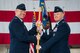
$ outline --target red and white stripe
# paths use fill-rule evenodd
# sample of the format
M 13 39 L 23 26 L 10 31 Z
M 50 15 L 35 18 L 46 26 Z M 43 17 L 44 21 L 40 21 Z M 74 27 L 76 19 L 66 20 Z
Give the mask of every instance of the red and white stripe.
M 14 16 L 16 14 L 14 12 L 17 5 L 21 3 L 25 3 L 26 5 L 27 11 L 26 9 L 26 14 L 27 14 L 25 18 L 24 19 L 25 24 L 28 30 L 31 29 L 32 25 L 33 11 L 34 11 L 33 7 L 35 7 L 36 14 L 37 20 L 38 18 L 38 13 L 39 1 L 33 1 L 27 0 L 29 1 L 23 0 L 18 1 L 16 0 L 7 0 L 9 1 L 5 0 L 1 0 L 0 3 L 0 44 L 9 44 L 10 42 L 10 36 L 8 27 L 11 20 Z M 74 1 L 70 0 L 68 1 L 66 0 L 58 0 L 54 1 L 46 1 L 46 6 L 48 10 L 49 7 L 51 15 L 52 27 L 54 27 L 55 23 L 54 19 L 53 18 L 54 14 L 53 16 L 54 11 L 53 13 L 54 7 L 55 6 L 59 6 L 64 9 L 66 18 L 66 20 L 68 23 L 71 29 L 71 33 L 69 39 L 69 44 L 71 45 L 80 44 L 80 28 L 79 30 L 80 26 L 80 0 L 72 0 Z
M 34 43 L 30 43 L 29 53 L 35 53 L 34 50 Z

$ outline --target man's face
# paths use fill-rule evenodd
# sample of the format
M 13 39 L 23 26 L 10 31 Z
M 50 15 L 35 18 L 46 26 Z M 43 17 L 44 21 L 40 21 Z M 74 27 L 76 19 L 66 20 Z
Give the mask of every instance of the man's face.
M 22 19 L 26 16 L 26 11 L 24 10 L 16 9 L 15 13 L 17 14 L 15 15 Z
M 54 19 L 56 22 L 61 20 L 64 16 L 64 12 L 57 12 L 55 13 L 54 14 Z

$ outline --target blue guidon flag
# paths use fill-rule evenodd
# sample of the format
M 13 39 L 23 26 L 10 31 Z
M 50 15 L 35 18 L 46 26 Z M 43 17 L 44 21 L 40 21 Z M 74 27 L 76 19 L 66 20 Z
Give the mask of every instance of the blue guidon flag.
M 42 20 L 43 28 L 46 29 L 51 28 L 50 16 L 47 12 L 45 2 L 44 0 L 40 0 L 40 5 L 39 6 L 41 7 L 42 11 Z

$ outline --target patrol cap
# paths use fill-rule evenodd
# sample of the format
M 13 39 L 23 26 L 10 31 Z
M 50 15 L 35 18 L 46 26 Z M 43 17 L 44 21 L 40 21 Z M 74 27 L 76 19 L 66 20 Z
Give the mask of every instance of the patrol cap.
M 25 10 L 26 10 L 25 4 L 21 3 L 23 4 L 19 4 L 16 8 L 16 9 Z
M 59 6 L 55 6 L 54 11 L 54 13 L 60 12 L 64 12 L 63 11 Z

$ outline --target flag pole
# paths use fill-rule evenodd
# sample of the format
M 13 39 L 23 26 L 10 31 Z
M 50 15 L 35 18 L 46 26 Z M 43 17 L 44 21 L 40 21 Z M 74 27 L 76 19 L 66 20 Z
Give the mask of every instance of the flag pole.
M 50 22 L 50 27 L 51 31 L 52 29 L 51 18 L 50 20 L 51 16 L 50 9 L 48 6 L 48 14 Z
M 41 25 L 40 21 L 41 22 L 40 16 L 41 18 L 41 6 L 39 9 L 39 16 L 37 22 L 39 22 L 37 25 L 37 27 L 40 27 Z M 37 45 L 38 47 L 40 43 L 40 39 L 37 39 Z M 40 33 L 38 32 L 37 36 L 41 37 L 40 36 Z M 39 49 L 37 49 L 37 53 L 39 53 Z

